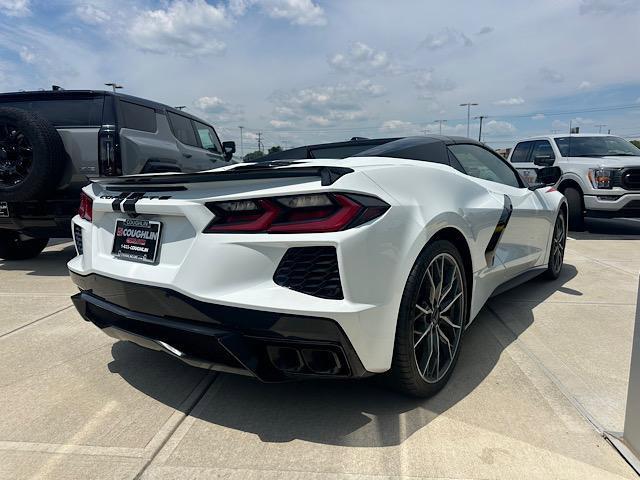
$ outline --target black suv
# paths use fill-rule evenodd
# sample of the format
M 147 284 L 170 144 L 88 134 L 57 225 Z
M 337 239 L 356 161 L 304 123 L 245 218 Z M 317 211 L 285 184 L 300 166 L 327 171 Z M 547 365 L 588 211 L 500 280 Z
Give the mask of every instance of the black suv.
M 221 142 L 214 128 L 201 119 L 180 110 L 155 102 L 123 94 L 102 91 L 60 90 L 38 91 L 0 94 L 0 258 L 11 260 L 33 258 L 43 251 L 50 237 L 70 237 L 70 220 L 76 213 L 79 201 L 79 190 L 93 178 L 145 173 L 180 172 L 196 172 L 228 165 L 235 150 L 234 142 Z

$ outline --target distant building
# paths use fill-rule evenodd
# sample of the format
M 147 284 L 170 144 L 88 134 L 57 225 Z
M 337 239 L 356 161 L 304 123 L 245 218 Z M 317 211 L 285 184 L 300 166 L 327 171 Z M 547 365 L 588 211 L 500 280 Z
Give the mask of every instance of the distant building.
M 495 149 L 495 151 L 506 159 L 509 155 L 512 149 L 510 148 L 497 148 L 499 149 Z

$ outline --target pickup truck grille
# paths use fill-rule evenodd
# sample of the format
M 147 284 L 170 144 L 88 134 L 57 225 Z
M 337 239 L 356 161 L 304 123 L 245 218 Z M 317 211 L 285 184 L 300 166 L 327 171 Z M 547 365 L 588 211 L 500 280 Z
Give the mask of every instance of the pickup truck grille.
M 640 168 L 627 168 L 620 171 L 620 186 L 627 190 L 640 190 Z

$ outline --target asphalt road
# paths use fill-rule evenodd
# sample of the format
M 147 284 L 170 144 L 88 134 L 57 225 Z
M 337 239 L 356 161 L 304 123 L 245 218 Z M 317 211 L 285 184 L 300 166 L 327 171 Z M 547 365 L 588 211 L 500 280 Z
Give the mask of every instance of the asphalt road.
M 69 242 L 51 246 L 36 261 L 0 263 L 0 406 L 0 479 L 143 479 L 408 478 L 635 478 L 631 469 L 601 435 L 602 430 L 622 430 L 640 258 L 640 220 L 590 221 L 586 232 L 570 234 L 565 269 L 560 279 L 551 283 L 536 279 L 491 300 L 467 333 L 459 363 L 449 385 L 436 397 L 427 401 L 409 399 L 385 390 L 375 381 L 343 382 L 312 382 L 266 386 L 251 379 L 197 370 L 162 354 L 112 340 L 76 315 L 68 297 L 76 291 L 66 274 L 65 262 L 75 254 Z

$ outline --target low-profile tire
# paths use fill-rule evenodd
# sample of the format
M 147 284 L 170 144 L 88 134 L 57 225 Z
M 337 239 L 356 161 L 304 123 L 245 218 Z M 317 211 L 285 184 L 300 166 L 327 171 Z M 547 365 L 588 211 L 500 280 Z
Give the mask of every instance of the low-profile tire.
M 556 219 L 551 242 L 548 265 L 544 275 L 548 280 L 554 280 L 559 277 L 562 269 L 566 244 L 567 221 L 566 223 L 564 210 L 561 209 Z
M 582 193 L 574 187 L 567 187 L 563 192 L 563 193 L 567 200 L 568 204 L 568 229 L 575 231 L 580 231 L 584 230 L 584 207 Z
M 426 398 L 435 394 L 444 387 L 451 375 L 459 356 L 464 329 L 468 319 L 468 291 L 463 259 L 458 250 L 450 241 L 438 240 L 428 245 L 421 253 L 412 268 L 404 290 L 398 317 L 393 358 L 389 376 L 393 387 L 400 392 L 418 397 Z
M 60 183 L 68 162 L 62 139 L 52 124 L 41 115 L 17 108 L 0 107 L 0 201 L 18 202 L 45 198 L 52 193 Z
M 48 244 L 49 238 L 39 238 L 23 240 L 20 237 L 16 232 L 0 232 L 0 259 L 9 260 L 24 260 L 34 258 L 40 254 Z

